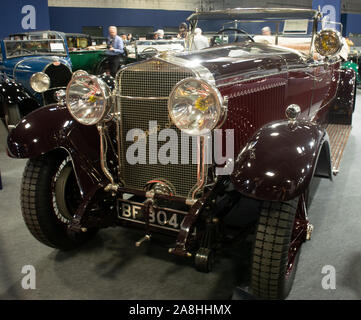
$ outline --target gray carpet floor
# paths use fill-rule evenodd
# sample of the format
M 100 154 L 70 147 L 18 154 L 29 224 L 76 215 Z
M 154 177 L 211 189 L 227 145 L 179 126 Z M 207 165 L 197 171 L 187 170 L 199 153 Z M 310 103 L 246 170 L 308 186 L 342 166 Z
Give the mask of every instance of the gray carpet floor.
M 16 160 L 8 158 L 4 151 L 5 130 L 1 128 L 0 135 L 1 139 L 0 166 L 3 188 L 0 192 L 0 299 L 229 299 L 236 284 L 247 285 L 248 280 L 251 243 L 247 240 L 237 245 L 229 245 L 217 259 L 214 271 L 208 274 L 203 274 L 196 271 L 190 261 L 175 258 L 167 253 L 167 247 L 171 244 L 160 237 L 138 249 L 133 245 L 142 235 L 142 231 L 117 228 L 102 229 L 93 240 L 80 249 L 72 252 L 62 252 L 45 246 L 33 238 L 23 222 L 20 210 L 19 192 L 22 173 L 26 160 Z M 359 92 L 352 130 L 341 164 L 340 172 L 333 181 L 323 180 L 317 182 L 318 186 L 309 213 L 314 229 L 312 240 L 303 245 L 294 285 L 288 299 L 361 299 L 361 194 L 361 172 L 360 167 L 361 151 L 361 94 Z M 20 284 L 24 275 L 21 271 L 24 265 L 33 265 L 36 271 L 36 290 L 24 290 Z M 327 290 L 322 288 L 322 268 L 328 265 L 334 266 L 336 273 L 336 288 Z

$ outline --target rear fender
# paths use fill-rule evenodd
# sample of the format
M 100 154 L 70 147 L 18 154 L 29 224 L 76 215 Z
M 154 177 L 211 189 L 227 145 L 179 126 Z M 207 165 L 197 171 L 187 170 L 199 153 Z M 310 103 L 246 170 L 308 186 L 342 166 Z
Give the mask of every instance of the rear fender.
M 12 130 L 8 136 L 7 145 L 7 150 L 10 157 L 17 158 L 34 158 L 52 151 L 59 149 L 65 149 L 71 157 L 78 182 L 82 194 L 87 194 L 95 184 L 105 184 L 106 179 L 101 170 L 99 159 L 100 150 L 99 145 L 99 135 L 95 126 L 86 126 L 82 125 L 73 119 L 65 106 L 59 105 L 49 105 L 38 109 L 28 115 L 20 121 L 16 128 Z
M 238 156 L 234 164 L 234 170 L 231 176 L 231 180 L 239 192 L 246 196 L 262 200 L 273 201 L 286 201 L 294 198 L 305 192 L 314 174 L 332 179 L 328 136 L 325 130 L 318 125 L 307 121 L 299 121 L 292 123 L 286 121 L 269 123 L 260 129 L 251 139 Z M 319 165 L 316 164 L 323 149 Z

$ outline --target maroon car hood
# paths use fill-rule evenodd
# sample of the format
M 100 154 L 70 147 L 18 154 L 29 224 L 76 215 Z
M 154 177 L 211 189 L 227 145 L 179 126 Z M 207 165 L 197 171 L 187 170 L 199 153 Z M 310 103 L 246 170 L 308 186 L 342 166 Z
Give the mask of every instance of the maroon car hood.
M 288 49 L 256 43 L 240 44 L 231 45 L 206 49 L 189 53 L 190 52 L 186 52 L 176 55 L 180 58 L 192 62 L 192 65 L 197 63 L 208 69 L 213 75 L 217 84 L 226 82 L 231 79 L 237 76 L 237 80 L 241 80 L 283 72 L 287 72 L 289 66 L 299 65 L 298 67 L 306 64 L 299 54 Z

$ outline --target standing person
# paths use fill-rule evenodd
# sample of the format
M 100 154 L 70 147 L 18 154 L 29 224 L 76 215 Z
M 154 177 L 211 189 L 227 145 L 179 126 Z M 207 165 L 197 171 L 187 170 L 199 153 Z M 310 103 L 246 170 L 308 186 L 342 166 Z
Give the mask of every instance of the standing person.
M 123 44 L 126 45 L 128 44 L 128 40 L 126 34 L 121 34 L 121 39 L 123 40 Z
M 179 25 L 179 32 L 177 36 L 177 38 L 185 39 L 187 36 L 187 31 L 188 27 L 186 23 L 184 22 Z
M 163 39 L 164 37 L 164 31 L 165 30 L 159 29 L 154 33 L 154 39 L 159 40 L 159 39 Z
M 117 28 L 114 26 L 110 26 L 109 29 L 109 34 L 107 46 L 107 55 L 109 55 L 109 65 L 110 73 L 114 78 L 119 67 L 124 54 L 124 44 L 122 38 L 117 35 Z
M 192 46 L 192 50 L 201 50 L 201 49 L 209 47 L 209 43 L 208 38 L 202 35 L 202 30 L 199 28 L 195 28 L 194 32 L 194 36 Z
M 266 36 L 270 36 L 271 34 L 271 30 L 269 26 L 266 26 L 262 28 L 262 35 Z
M 270 45 L 275 44 L 275 38 L 276 37 L 272 36 L 271 29 L 269 26 L 266 26 L 261 29 L 261 35 L 255 35 L 254 38 L 255 42 L 263 43 L 266 44 Z

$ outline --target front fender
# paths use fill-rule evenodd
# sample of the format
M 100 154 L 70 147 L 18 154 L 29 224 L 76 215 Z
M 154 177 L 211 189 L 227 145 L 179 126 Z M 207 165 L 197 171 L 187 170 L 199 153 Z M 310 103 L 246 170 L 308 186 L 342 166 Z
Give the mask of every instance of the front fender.
M 0 83 L 0 93 L 1 101 L 6 103 L 10 105 L 13 104 L 18 104 L 22 102 L 23 101 L 31 99 L 34 100 L 30 93 L 20 84 L 13 81 L 9 79 L 6 79 Z
M 11 157 L 18 158 L 33 158 L 48 152 L 56 148 L 63 147 L 67 144 L 66 138 L 69 134 L 77 125 L 69 113 L 66 107 L 58 105 L 50 105 L 39 108 L 22 119 L 15 129 L 8 135 L 7 143 L 8 153 Z
M 106 180 L 100 168 L 99 155 L 99 135 L 95 126 L 88 126 L 82 125 L 73 119 L 65 106 L 61 105 L 49 105 L 38 109 L 23 118 L 17 126 L 9 133 L 7 141 L 7 150 L 10 157 L 17 158 L 34 158 L 57 149 L 65 149 L 71 157 L 78 181 L 82 194 L 87 194 L 95 184 L 100 184 Z
M 8 117 L 9 113 L 8 109 L 10 105 L 18 105 L 19 109 L 20 115 L 23 116 L 36 109 L 39 107 L 37 100 L 21 85 L 9 79 L 6 79 L 0 83 L 0 117 Z
M 324 143 L 328 147 L 324 150 L 329 150 L 328 136 L 324 129 L 317 125 L 308 121 L 298 121 L 293 124 L 287 121 L 269 123 L 260 129 L 252 138 L 238 156 L 234 165 L 234 169 L 231 179 L 237 190 L 244 195 L 262 200 L 273 201 L 286 201 L 294 198 L 302 194 L 307 188 L 315 171 L 318 157 Z

